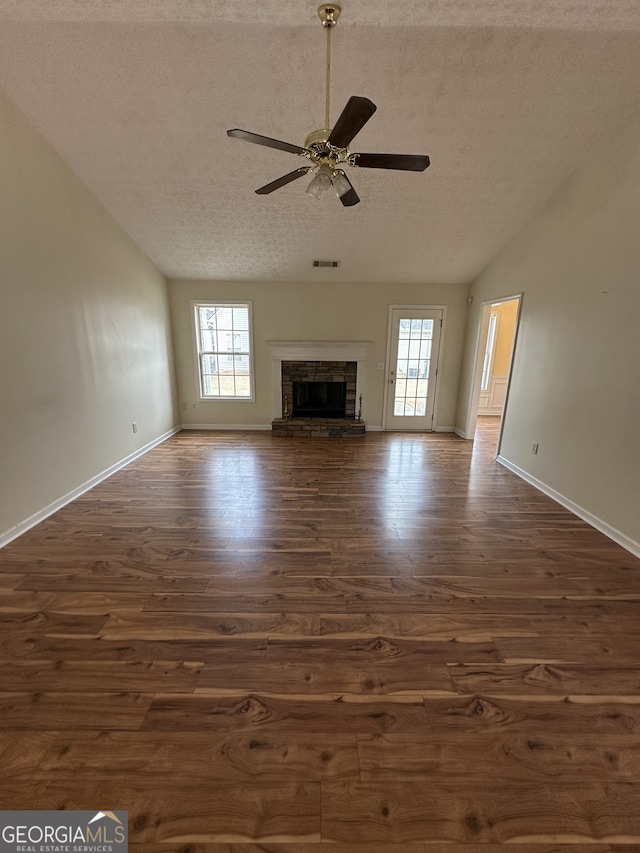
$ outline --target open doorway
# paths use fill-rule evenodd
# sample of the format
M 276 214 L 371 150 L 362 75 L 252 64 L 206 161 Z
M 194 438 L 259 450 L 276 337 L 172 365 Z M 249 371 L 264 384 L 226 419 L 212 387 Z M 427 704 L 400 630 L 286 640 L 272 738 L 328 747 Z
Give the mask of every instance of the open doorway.
M 503 420 L 508 400 L 508 394 L 516 342 L 521 303 L 521 294 L 492 301 L 483 302 L 481 316 L 471 400 L 465 436 L 470 439 L 476 437 L 476 430 L 481 428 L 486 440 L 495 442 L 496 456 L 499 452 Z

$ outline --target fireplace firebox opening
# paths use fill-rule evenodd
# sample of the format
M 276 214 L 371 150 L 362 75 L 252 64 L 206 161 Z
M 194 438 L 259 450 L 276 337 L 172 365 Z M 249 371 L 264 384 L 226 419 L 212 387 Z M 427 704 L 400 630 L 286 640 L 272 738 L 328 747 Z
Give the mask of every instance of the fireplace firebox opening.
M 346 382 L 306 381 L 293 381 L 293 400 L 292 413 L 293 417 L 314 418 L 344 418 L 346 410 Z
M 311 418 L 320 419 L 355 419 L 357 411 L 356 406 L 357 362 L 317 360 L 313 361 L 283 361 L 281 365 L 282 416 L 295 420 Z M 294 390 L 294 386 L 315 385 L 302 392 Z M 332 385 L 337 385 L 339 390 L 330 389 Z

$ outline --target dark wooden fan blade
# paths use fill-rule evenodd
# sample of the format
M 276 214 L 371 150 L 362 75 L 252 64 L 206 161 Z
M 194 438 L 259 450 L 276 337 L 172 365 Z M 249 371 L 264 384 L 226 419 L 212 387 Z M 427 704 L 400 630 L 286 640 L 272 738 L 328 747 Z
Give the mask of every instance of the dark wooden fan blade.
M 424 171 L 430 164 L 429 156 L 423 155 L 381 154 L 375 153 L 360 153 L 354 155 L 355 159 L 355 165 L 359 167 L 403 170 L 414 171 Z
M 297 179 L 311 170 L 311 167 L 302 167 L 287 174 L 263 186 L 256 190 L 256 194 L 268 194 L 293 181 Z
M 278 140 L 236 128 L 227 131 L 227 135 L 232 138 L 235 138 L 252 143 L 296 154 L 304 154 L 308 153 L 306 148 Z
M 353 186 L 344 172 L 342 174 L 345 179 L 351 188 L 343 195 L 339 197 L 342 204 L 346 207 L 355 205 L 359 203 L 360 199 Z
M 346 207 L 355 205 L 359 203 L 360 199 L 356 192 L 353 186 L 347 193 L 340 197 L 341 203 Z
M 377 108 L 375 104 L 367 98 L 358 96 L 352 96 L 347 103 L 336 123 L 328 139 L 329 143 L 338 148 L 346 148 L 352 140 L 374 114 Z

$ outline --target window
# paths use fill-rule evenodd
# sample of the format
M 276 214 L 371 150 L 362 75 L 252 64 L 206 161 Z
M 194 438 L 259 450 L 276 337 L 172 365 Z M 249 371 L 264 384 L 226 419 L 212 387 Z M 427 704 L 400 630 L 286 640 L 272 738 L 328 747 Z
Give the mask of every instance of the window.
M 481 391 L 486 391 L 489 387 L 489 383 L 493 361 L 496 338 L 498 320 L 499 316 L 497 312 L 491 312 L 489 322 L 486 347 L 483 364 L 483 368 L 481 382 Z
M 254 400 L 251 342 L 251 303 L 196 303 L 194 307 L 201 399 Z

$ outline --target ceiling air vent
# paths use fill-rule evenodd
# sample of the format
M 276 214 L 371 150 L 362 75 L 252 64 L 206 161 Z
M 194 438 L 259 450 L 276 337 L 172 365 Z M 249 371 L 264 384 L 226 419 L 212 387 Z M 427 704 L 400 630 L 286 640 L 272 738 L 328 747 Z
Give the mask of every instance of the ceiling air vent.
M 337 260 L 312 260 L 313 267 L 335 268 L 339 267 L 340 262 Z

